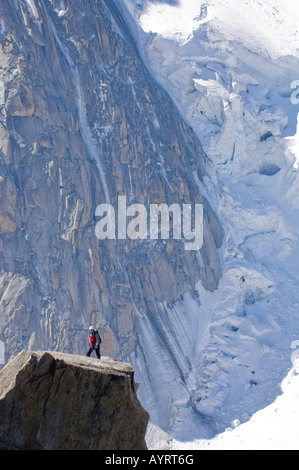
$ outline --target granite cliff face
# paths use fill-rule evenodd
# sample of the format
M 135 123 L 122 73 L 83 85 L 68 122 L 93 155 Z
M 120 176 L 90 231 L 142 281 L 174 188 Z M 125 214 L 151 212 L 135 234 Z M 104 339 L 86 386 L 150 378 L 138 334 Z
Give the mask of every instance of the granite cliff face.
M 101 361 L 62 353 L 34 352 L 23 351 L 12 360 L 0 373 L 0 448 L 5 449 L 40 450 L 139 450 L 146 449 L 144 437 L 149 416 L 139 403 L 135 391 L 134 373 L 130 365 L 114 361 L 108 358 L 102 358 Z
M 177 377 L 183 382 L 189 367 L 187 350 L 172 347 L 168 337 L 180 334 L 180 326 L 172 307 L 179 301 L 188 316 L 188 305 L 183 303 L 186 295 L 198 302 L 197 281 L 208 290 L 216 289 L 221 273 L 218 250 L 222 242 L 222 230 L 208 201 L 202 194 L 206 157 L 196 136 L 180 117 L 170 98 L 152 78 L 142 63 L 130 33 L 112 1 L 61 0 L 8 0 L 0 4 L 1 31 L 0 40 L 0 338 L 5 344 L 6 360 L 23 349 L 35 350 L 39 349 L 56 350 L 75 354 L 85 352 L 88 325 L 92 323 L 101 329 L 103 340 L 103 353 L 113 357 L 132 358 L 138 362 L 138 354 L 143 356 L 140 373 L 147 375 L 153 387 L 160 383 L 161 377 L 154 377 L 154 358 L 170 365 L 173 371 L 168 377 L 170 383 Z M 118 195 L 126 195 L 128 204 L 135 202 L 147 206 L 152 203 L 204 203 L 204 244 L 199 253 L 185 250 L 182 241 L 140 240 L 98 240 L 95 235 L 95 208 L 102 203 L 116 204 Z M 147 347 L 146 335 L 151 334 L 155 347 Z M 163 402 L 157 390 L 154 407 Z M 178 322 L 178 331 L 172 326 Z

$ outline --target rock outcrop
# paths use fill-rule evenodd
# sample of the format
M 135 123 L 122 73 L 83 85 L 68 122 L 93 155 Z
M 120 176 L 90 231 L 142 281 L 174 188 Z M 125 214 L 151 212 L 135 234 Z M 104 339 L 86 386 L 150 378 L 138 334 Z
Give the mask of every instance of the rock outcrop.
M 104 357 L 100 360 L 60 353 L 22 351 L 19 355 L 9 362 L 0 373 L 0 449 L 64 450 L 141 450 L 146 448 L 144 437 L 149 416 L 139 403 L 135 391 L 134 372 L 129 364 L 117 362 Z

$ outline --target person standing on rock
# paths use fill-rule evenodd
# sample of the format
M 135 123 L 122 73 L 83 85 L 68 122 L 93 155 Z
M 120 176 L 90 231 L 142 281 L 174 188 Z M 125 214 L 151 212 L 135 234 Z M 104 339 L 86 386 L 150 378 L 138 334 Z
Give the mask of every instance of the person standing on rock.
M 89 358 L 93 350 L 95 350 L 98 359 L 102 358 L 101 357 L 100 352 L 100 347 L 101 339 L 99 334 L 97 330 L 92 326 L 90 326 L 89 329 L 89 341 L 90 347 L 87 353 L 87 355 Z

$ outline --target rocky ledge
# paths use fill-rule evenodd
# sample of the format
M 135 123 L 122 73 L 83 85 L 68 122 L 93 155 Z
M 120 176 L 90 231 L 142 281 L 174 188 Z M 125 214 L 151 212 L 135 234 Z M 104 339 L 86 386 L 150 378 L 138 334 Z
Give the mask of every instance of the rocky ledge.
M 136 385 L 134 381 L 134 372 L 130 364 L 117 362 L 105 357 L 100 360 L 80 356 L 54 352 L 36 352 L 22 351 L 0 371 L 0 449 L 61 450 L 85 449 L 94 450 L 141 450 L 146 448 L 144 437 L 149 417 L 148 413 L 143 409 L 136 395 Z

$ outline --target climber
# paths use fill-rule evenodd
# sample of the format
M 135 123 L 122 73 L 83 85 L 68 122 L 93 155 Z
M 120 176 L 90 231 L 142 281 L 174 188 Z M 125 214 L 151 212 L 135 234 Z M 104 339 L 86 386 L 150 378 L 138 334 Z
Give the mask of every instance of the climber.
M 100 347 L 101 339 L 99 334 L 97 330 L 92 326 L 90 326 L 89 329 L 89 339 L 90 347 L 87 353 L 87 355 L 89 358 L 93 350 L 95 350 L 98 359 L 102 358 L 101 357 L 100 352 Z

